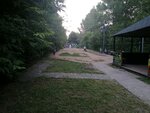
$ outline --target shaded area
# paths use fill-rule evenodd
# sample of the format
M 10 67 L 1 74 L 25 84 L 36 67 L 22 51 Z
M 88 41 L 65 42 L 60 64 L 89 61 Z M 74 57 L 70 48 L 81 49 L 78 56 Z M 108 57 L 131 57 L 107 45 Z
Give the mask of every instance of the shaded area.
M 81 113 L 79 112 L 86 113 L 117 113 L 115 112 L 122 113 L 149 113 L 150 109 L 148 105 L 144 104 L 137 98 L 130 93 L 117 83 L 113 81 L 109 81 L 85 80 L 62 79 L 55 79 L 39 78 L 30 82 L 20 83 L 11 84 L 0 92 L 0 112 L 3 113 L 38 113 L 49 113 L 47 112 L 56 113 Z
M 136 64 L 147 65 L 148 63 L 149 53 L 122 53 L 122 64 Z

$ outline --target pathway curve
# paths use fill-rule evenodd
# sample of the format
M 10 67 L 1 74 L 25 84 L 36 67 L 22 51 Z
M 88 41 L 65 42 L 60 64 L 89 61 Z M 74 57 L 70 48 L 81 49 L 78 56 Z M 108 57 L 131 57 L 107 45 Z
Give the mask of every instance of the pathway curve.
M 31 80 L 35 78 L 40 77 L 42 76 L 42 72 L 50 65 L 50 63 L 48 59 L 51 57 L 49 55 L 48 58 L 44 59 L 43 59 L 35 64 L 29 68 L 23 73 L 21 77 L 18 78 L 20 82 L 21 81 L 26 81 Z
M 122 69 L 113 68 L 107 64 L 113 62 L 108 59 L 106 59 L 105 62 L 96 62 L 92 64 L 97 68 L 97 69 L 102 70 L 105 74 L 109 76 L 113 79 L 114 79 L 129 91 L 138 97 L 146 103 L 150 105 L 150 85 L 143 82 L 137 79 L 137 75 L 134 74 L 129 72 Z

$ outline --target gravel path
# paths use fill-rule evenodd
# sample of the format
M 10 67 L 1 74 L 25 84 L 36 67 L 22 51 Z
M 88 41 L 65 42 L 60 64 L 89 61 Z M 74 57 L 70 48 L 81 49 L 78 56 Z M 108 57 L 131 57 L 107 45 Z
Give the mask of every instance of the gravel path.
M 67 78 L 82 79 L 90 79 L 105 80 L 110 80 L 112 79 L 108 76 L 104 74 L 95 74 L 81 73 L 43 73 L 43 76 L 47 77 L 58 78 Z
M 32 66 L 27 70 L 23 73 L 23 75 L 18 79 L 21 81 L 26 81 L 31 80 L 37 77 L 41 77 L 42 76 L 42 72 L 49 66 L 49 61 L 45 60 L 42 60 L 40 61 L 36 64 Z

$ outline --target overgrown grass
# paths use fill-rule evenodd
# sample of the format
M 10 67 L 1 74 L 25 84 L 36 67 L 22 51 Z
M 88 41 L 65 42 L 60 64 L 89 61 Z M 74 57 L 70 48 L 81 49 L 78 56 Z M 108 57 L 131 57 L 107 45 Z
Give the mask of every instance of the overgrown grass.
M 89 80 L 85 80 L 81 79 L 77 80 L 69 79 L 62 79 L 42 78 L 38 78 L 34 80 L 29 82 L 21 83 L 16 83 L 8 85 L 7 87 L 1 90 L 0 95 L 0 113 L 150 113 L 150 106 L 147 105 L 143 103 L 137 98 L 127 91 L 124 88 L 113 81 L 107 81 Z
M 150 84 L 150 78 L 146 77 L 142 77 L 138 78 L 138 79 L 148 84 Z
M 61 53 L 60 56 L 65 56 L 78 57 L 83 57 L 78 53 L 72 53 L 74 54 L 69 53 L 65 52 L 67 53 Z
M 103 72 L 100 72 L 100 71 L 93 68 L 92 64 L 89 64 L 74 62 L 62 60 L 52 60 L 49 67 L 44 71 L 47 72 L 57 72 L 72 73 L 90 73 L 101 74 L 99 73 L 103 74 Z

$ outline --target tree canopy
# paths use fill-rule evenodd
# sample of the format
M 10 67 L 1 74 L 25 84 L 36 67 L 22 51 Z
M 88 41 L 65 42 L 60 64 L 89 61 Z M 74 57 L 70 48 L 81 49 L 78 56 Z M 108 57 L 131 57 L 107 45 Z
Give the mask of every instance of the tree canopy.
M 108 50 L 113 50 L 113 42 L 112 35 L 118 31 L 144 18 L 145 17 L 150 15 L 150 6 L 149 8 L 150 1 L 148 0 L 141 0 L 143 1 L 135 0 L 102 0 L 97 6 L 93 8 L 82 22 L 82 33 L 83 37 L 81 41 L 82 45 L 84 43 L 86 43 L 87 47 L 91 49 L 98 50 L 100 49 L 98 48 L 103 48 L 103 43 L 104 41 L 105 48 Z M 126 51 L 130 50 L 128 44 L 129 46 L 130 39 L 125 39 L 124 42 L 125 40 Z M 116 45 L 117 43 L 118 50 L 121 46 L 121 40 L 117 40 Z M 137 44 L 139 43 L 139 39 L 134 43 Z M 135 51 L 137 51 L 139 49 L 135 47 Z M 145 49 L 145 51 L 148 51 L 148 49 Z M 105 36 L 105 40 L 104 38 Z
M 80 40 L 80 38 L 79 33 L 73 32 L 72 32 L 69 34 L 68 43 L 73 44 L 74 44 L 78 45 Z
M 7 77 L 12 78 L 15 73 L 21 71 L 19 70 L 25 69 L 30 62 L 36 59 L 40 58 L 49 52 L 55 47 L 55 48 L 59 49 L 65 45 L 66 39 L 65 29 L 62 26 L 62 18 L 58 15 L 58 11 L 62 10 L 64 6 L 63 2 L 65 1 L 63 0 L 2 0 L 0 4 L 0 14 L 1 12 L 0 19 L 0 76 L 3 77 Z

